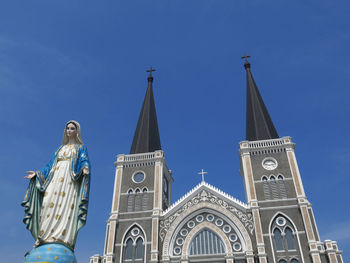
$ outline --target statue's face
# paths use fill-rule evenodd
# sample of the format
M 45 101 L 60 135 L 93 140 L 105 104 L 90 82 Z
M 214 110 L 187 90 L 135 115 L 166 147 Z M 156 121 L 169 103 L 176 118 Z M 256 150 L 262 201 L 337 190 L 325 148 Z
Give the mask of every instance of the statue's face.
M 66 135 L 71 138 L 75 138 L 77 133 L 77 131 L 75 125 L 73 123 L 69 123 L 66 127 Z

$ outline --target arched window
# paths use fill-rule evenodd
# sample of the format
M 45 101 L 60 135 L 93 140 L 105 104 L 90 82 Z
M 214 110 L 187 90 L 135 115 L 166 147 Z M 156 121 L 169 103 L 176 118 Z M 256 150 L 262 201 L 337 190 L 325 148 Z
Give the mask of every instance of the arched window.
M 271 176 L 270 179 L 270 183 L 271 187 L 272 197 L 273 199 L 277 199 L 279 198 L 277 186 L 276 179 L 274 176 Z
M 279 263 L 286 263 L 288 262 L 284 259 L 282 259 L 277 262 Z
M 280 192 L 280 195 L 282 199 L 286 199 L 287 197 L 286 189 L 284 179 L 282 175 L 279 175 L 278 178 L 278 184 Z
M 128 191 L 127 206 L 127 212 L 132 212 L 133 210 L 133 192 L 131 189 Z
M 125 236 L 123 256 L 123 263 L 138 262 L 140 263 L 146 256 L 145 243 L 146 245 L 146 238 L 143 231 L 138 225 L 133 225 L 127 232 Z
M 262 177 L 263 184 L 263 188 L 265 199 L 270 200 L 271 198 L 270 192 L 270 188 L 268 180 L 269 179 L 265 176 Z
M 147 210 L 148 206 L 148 201 L 149 197 L 147 191 L 147 189 L 145 188 L 143 189 L 142 200 L 142 210 Z
M 125 248 L 125 257 L 126 261 L 128 259 L 132 259 L 133 257 L 133 242 L 131 238 L 127 240 Z
M 285 237 L 287 245 L 287 249 L 290 250 L 294 250 L 296 249 L 295 242 L 292 230 L 288 227 L 285 230 Z
M 209 229 L 205 229 L 201 231 L 192 239 L 190 246 L 190 255 L 198 255 L 217 254 L 221 254 L 225 253 L 225 247 L 223 242 L 219 236 L 210 230 Z
M 276 246 L 276 250 L 284 250 L 283 241 L 283 240 L 280 229 L 276 228 L 275 228 L 274 232 L 273 230 L 275 244 Z
M 138 238 L 136 242 L 135 257 L 135 259 L 143 259 L 144 249 L 143 242 L 142 238 Z
M 135 199 L 135 206 L 134 210 L 136 211 L 140 211 L 141 209 L 141 199 L 142 197 L 139 189 L 136 189 L 135 194 L 136 192 Z
M 299 260 L 298 260 L 294 258 L 291 260 L 291 263 L 299 263 Z

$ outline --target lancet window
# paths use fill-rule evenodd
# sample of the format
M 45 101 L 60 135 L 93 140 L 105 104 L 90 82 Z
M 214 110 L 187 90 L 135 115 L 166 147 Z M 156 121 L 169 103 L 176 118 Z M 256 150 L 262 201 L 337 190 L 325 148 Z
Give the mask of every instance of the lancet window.
M 148 201 L 149 197 L 148 192 L 146 187 L 142 189 L 142 193 L 140 189 L 137 188 L 134 192 L 132 189 L 129 189 L 127 197 L 127 212 L 142 211 L 147 210 L 148 208 Z
M 123 251 L 123 262 L 140 262 L 144 259 L 145 255 L 145 237 L 143 231 L 137 226 L 133 226 L 128 232 L 125 237 L 125 239 Z
M 288 263 L 286 262 L 295 263 L 299 263 L 298 259 L 301 255 L 300 256 L 297 234 L 296 230 L 293 225 L 289 219 L 282 215 L 277 215 L 272 223 L 270 235 L 274 248 L 273 250 L 276 258 L 284 257 L 278 260 L 278 263 Z
M 287 198 L 287 194 L 285 184 L 284 178 L 282 175 L 278 175 L 277 178 L 273 175 L 272 175 L 268 178 L 267 176 L 263 176 L 262 179 L 263 189 L 264 195 L 266 200 L 281 199 L 285 199 Z

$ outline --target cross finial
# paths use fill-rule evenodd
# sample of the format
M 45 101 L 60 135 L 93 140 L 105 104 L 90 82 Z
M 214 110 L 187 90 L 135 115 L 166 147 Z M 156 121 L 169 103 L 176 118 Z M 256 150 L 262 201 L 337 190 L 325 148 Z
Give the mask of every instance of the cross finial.
M 252 57 L 249 55 L 243 54 L 245 55 L 241 57 L 241 59 L 245 59 L 245 63 L 249 63 L 248 58 Z
M 152 77 L 152 72 L 157 70 L 153 68 L 152 67 L 151 65 L 150 69 L 149 69 L 145 71 L 150 73 L 149 76 L 150 77 Z
M 206 172 L 202 169 L 200 170 L 202 171 L 197 174 L 201 174 L 202 178 L 202 182 L 204 182 L 204 175 L 208 173 Z

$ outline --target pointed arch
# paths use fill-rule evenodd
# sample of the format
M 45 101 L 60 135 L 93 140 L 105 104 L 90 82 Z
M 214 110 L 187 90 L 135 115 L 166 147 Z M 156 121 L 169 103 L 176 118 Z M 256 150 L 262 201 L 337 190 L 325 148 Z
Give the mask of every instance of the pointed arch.
M 144 230 L 142 226 L 137 223 L 134 223 L 128 227 L 124 233 L 122 238 L 124 247 L 122 251 L 122 253 L 120 257 L 120 263 L 124 260 L 139 260 L 141 259 L 143 263 L 144 262 L 146 258 L 146 251 L 145 247 L 147 243 L 146 240 L 146 235 Z M 131 255 L 131 259 L 130 256 L 130 244 L 132 244 Z M 132 233 L 136 227 L 138 233 Z M 140 254 L 142 251 L 142 257 Z
M 127 212 L 132 212 L 134 207 L 133 204 L 134 194 L 132 189 L 130 189 L 128 190 L 127 205 Z
M 136 240 L 135 255 L 135 259 L 143 259 L 144 253 L 144 243 L 142 238 L 140 237 Z
M 284 250 L 283 240 L 282 235 L 282 233 L 280 229 L 276 227 L 273 231 L 273 234 L 275 246 L 278 252 L 279 251 Z
M 140 211 L 141 209 L 142 193 L 140 189 L 138 187 L 135 191 L 134 209 L 134 211 Z
M 269 232 L 271 248 L 273 248 L 272 231 L 275 229 L 272 229 L 272 226 L 276 219 L 280 216 L 281 216 L 288 220 L 288 221 L 291 225 L 293 229 L 292 230 L 296 238 L 295 242 L 296 246 L 296 248 L 299 248 L 300 256 L 301 257 L 300 259 L 302 263 L 304 263 L 303 252 L 302 254 L 300 240 L 297 227 L 296 226 L 292 219 L 287 215 L 284 213 L 280 211 L 278 211 L 272 216 L 269 225 Z M 273 257 L 273 261 L 276 262 L 276 257 L 275 253 L 272 253 Z
M 288 251 L 289 250 L 294 250 L 296 249 L 295 240 L 292 229 L 291 230 L 289 226 L 287 226 L 284 231 L 285 233 L 285 237 Z
M 124 258 L 125 260 L 129 260 L 133 258 L 133 242 L 132 238 L 128 238 L 126 242 L 125 241 L 124 254 Z
M 141 230 L 142 233 L 144 238 L 144 242 L 146 243 L 147 237 L 146 238 L 146 233 L 144 229 L 141 225 L 137 223 L 133 223 L 133 224 L 129 226 L 126 230 L 123 235 L 122 240 L 126 240 L 125 239 L 127 235 L 130 231 L 130 230 L 136 226 L 137 227 Z

